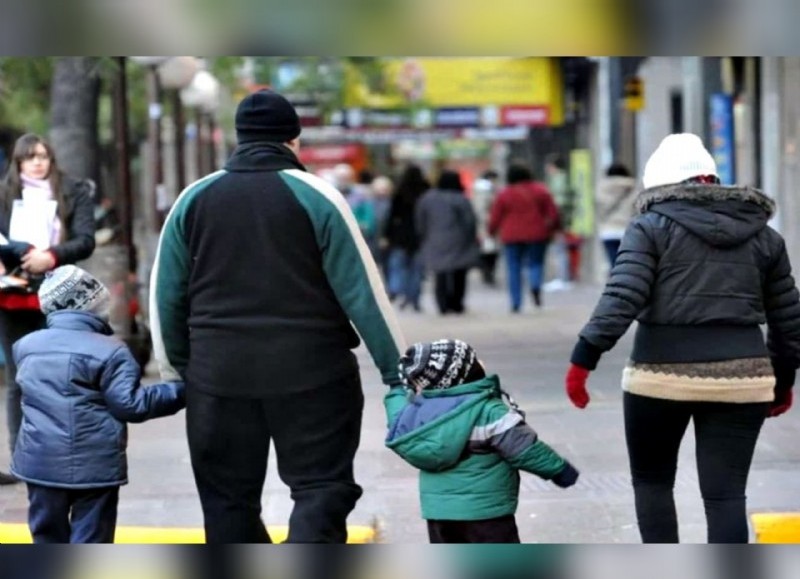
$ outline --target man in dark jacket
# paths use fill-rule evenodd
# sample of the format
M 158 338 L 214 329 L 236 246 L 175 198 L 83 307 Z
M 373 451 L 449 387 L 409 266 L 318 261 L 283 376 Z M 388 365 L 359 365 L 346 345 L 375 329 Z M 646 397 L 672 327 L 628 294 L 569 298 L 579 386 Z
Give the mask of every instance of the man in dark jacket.
M 679 534 L 672 492 L 680 443 L 690 418 L 695 426 L 698 474 L 706 511 L 709 542 L 746 542 L 748 537 L 744 488 L 763 419 L 786 412 L 791 405 L 796 368 L 800 365 L 800 302 L 782 237 L 767 225 L 775 210 L 774 201 L 753 188 L 720 185 L 714 160 L 695 134 L 676 134 L 665 138 L 645 166 L 642 191 L 635 204 L 638 213 L 627 229 L 608 283 L 574 350 L 566 380 L 567 393 L 576 406 L 583 408 L 590 401 L 584 384 L 603 352 L 610 350 L 635 319 L 639 321 L 629 362 L 622 377 L 625 424 L 640 529 L 644 542 L 677 542 Z M 766 344 L 760 325 L 769 328 Z
M 298 160 L 300 125 L 295 110 L 285 98 L 268 90 L 248 95 L 237 107 L 236 127 L 239 144 L 225 168 L 190 185 L 177 199 L 162 232 L 152 278 L 150 314 L 154 353 L 164 377 L 185 377 L 187 385 L 187 434 L 195 478 L 203 508 L 207 542 L 269 542 L 270 538 L 260 516 L 270 440 L 274 441 L 280 477 L 290 488 L 295 505 L 289 523 L 288 542 L 345 542 L 347 519 L 362 491 L 353 478 L 353 459 L 359 444 L 363 401 L 358 365 L 352 350 L 360 344 L 357 329 L 388 386 L 400 383 L 396 362 L 404 349 L 402 335 L 372 257 L 346 200 L 334 187 L 307 172 Z

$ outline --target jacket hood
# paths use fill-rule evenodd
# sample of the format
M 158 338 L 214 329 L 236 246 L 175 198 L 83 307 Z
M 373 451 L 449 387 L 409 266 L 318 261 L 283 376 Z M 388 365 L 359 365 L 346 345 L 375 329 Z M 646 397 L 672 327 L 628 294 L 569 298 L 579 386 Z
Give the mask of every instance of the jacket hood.
M 702 184 L 677 184 L 647 189 L 641 192 L 635 202 L 636 211 L 640 213 L 651 212 L 665 216 L 678 223 L 711 245 L 718 247 L 729 247 L 738 245 L 746 241 L 763 229 L 775 211 L 775 202 L 755 188 Z
M 95 314 L 88 312 L 76 310 L 58 310 L 47 315 L 47 327 L 57 329 L 97 332 L 106 335 L 113 335 L 113 330 L 105 320 Z
M 413 399 L 392 424 L 386 442 L 387 446 L 418 469 L 435 472 L 450 468 L 459 461 L 483 406 L 485 400 L 499 392 L 499 378 L 493 375 L 478 381 L 443 390 L 425 391 Z

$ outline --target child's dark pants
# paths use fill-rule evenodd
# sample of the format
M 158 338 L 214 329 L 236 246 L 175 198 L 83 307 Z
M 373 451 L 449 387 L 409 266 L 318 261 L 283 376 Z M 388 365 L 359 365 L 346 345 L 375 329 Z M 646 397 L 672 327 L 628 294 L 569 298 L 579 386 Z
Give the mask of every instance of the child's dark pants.
M 113 543 L 116 526 L 119 486 L 90 489 L 66 489 L 44 486 L 28 483 L 29 509 L 29 526 L 34 543 Z
M 430 543 L 521 543 L 514 515 L 507 515 L 490 519 L 471 521 L 427 520 Z

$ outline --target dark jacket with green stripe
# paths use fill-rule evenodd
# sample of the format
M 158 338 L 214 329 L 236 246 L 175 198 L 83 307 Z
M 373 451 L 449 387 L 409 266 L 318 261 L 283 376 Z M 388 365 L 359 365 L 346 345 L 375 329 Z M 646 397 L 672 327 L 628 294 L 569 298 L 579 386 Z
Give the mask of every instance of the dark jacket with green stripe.
M 334 187 L 306 172 L 289 148 L 278 144 L 254 143 L 237 147 L 225 168 L 188 186 L 175 203 L 164 225 L 151 279 L 150 312 L 155 356 L 165 379 L 184 377 L 188 386 L 215 395 L 251 397 L 309 389 L 355 373 L 358 367 L 352 350 L 361 343 L 353 325 L 363 339 L 387 385 L 398 384 L 397 361 L 405 346 L 375 264 L 346 201 Z
M 529 472 L 562 486 L 570 486 L 577 478 L 577 471 L 537 436 L 520 413 L 508 407 L 502 400 L 499 379 L 494 374 L 479 381 L 441 390 L 425 390 L 421 395 L 410 396 L 404 388 L 392 388 L 384 399 L 390 429 L 385 444 L 413 466 L 420 469 L 420 499 L 423 518 L 429 520 L 481 520 L 514 514 L 517 508 L 520 481 L 519 470 Z

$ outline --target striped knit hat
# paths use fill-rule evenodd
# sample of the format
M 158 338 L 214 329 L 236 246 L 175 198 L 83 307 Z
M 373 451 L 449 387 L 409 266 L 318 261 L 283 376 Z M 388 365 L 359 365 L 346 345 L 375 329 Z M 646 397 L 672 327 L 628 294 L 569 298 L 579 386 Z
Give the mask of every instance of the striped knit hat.
M 86 271 L 73 265 L 65 265 L 57 268 L 47 274 L 38 291 L 41 312 L 45 314 L 66 309 L 87 311 L 108 319 L 110 307 L 110 294 L 107 288 L 98 280 Z
M 418 391 L 429 389 L 444 389 L 465 383 L 471 371 L 478 361 L 473 348 L 461 340 L 442 339 L 432 342 L 416 343 L 410 347 L 400 359 L 399 369 L 401 378 L 410 387 Z

